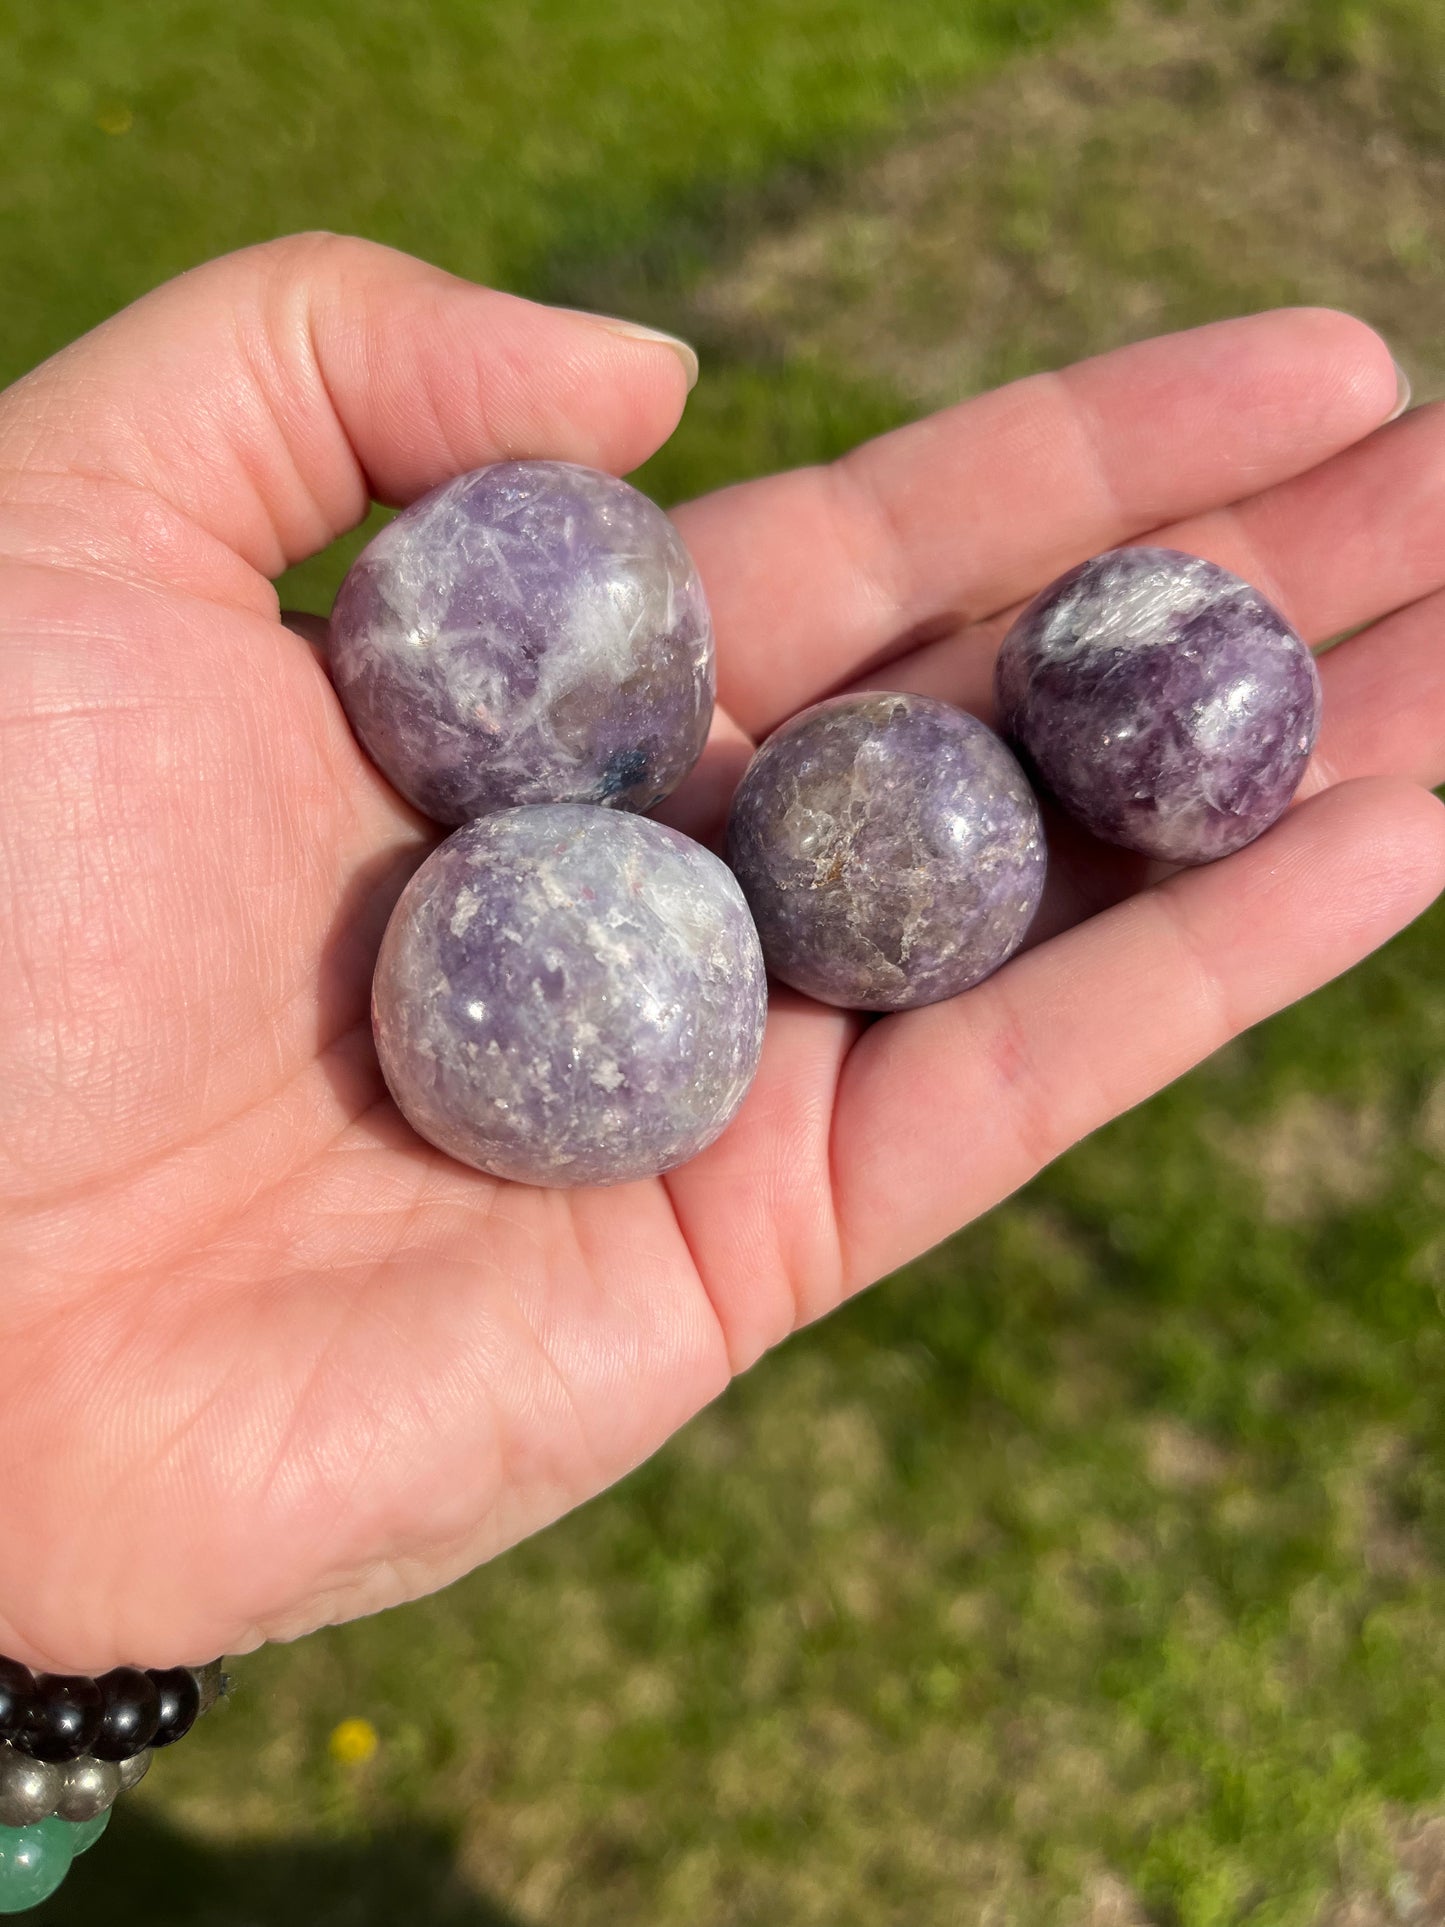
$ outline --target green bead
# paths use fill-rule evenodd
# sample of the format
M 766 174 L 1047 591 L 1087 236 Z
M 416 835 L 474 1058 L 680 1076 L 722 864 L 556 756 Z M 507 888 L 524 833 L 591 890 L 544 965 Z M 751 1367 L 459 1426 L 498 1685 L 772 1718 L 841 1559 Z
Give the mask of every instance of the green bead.
M 52 1820 L 41 1824 L 63 1828 L 72 1855 L 78 1855 L 88 1850 L 104 1833 L 112 1818 L 112 1809 L 107 1809 L 90 1819 L 82 1822 L 70 1822 L 62 1820 Z
M 66 1824 L 51 1819 L 34 1826 L 19 1828 L 0 1828 L 0 1915 L 17 1914 L 31 1909 L 50 1897 L 60 1887 L 71 1865 L 72 1849 L 67 1835 L 57 1830 Z

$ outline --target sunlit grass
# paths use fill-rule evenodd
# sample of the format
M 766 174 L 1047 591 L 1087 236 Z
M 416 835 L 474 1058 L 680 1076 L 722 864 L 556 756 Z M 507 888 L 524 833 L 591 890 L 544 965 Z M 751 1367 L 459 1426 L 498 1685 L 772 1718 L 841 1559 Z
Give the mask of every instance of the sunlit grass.
M 588 1927 L 625 1920 L 707 1927 L 1090 1921 L 1305 1927 L 1329 1890 L 1385 1891 L 1397 1814 L 1439 1803 L 1445 1786 L 1445 1235 L 1445 925 L 1436 914 L 1381 957 L 1078 1150 L 991 1219 L 770 1359 L 625 1486 L 435 1600 L 244 1662 L 235 1701 L 156 1771 L 47 1917 L 130 1920 L 187 1922 Z M 902 0 L 649 0 L 614 8 L 531 0 L 30 6 L 1 0 L 6 374 L 168 273 L 227 246 L 305 224 L 355 229 L 533 293 L 630 305 L 649 321 L 703 327 L 704 373 L 681 433 L 644 476 L 665 501 L 775 466 L 824 458 L 903 417 L 939 342 L 999 375 L 1100 345 L 1125 288 L 1176 325 L 1259 298 L 1317 298 L 1369 257 L 1365 196 L 1335 260 L 1307 246 L 1282 173 L 1251 184 L 1294 242 L 1284 263 L 1233 246 L 1240 209 L 1224 207 L 1197 246 L 1157 198 L 1189 187 L 1219 72 L 1342 116 L 1422 169 L 1439 158 L 1441 16 L 1430 0 L 1225 6 L 1231 52 L 1176 75 L 1178 116 L 1151 97 L 1118 126 L 1107 90 L 1075 156 L 1051 148 L 1032 172 L 983 138 L 954 194 L 978 268 L 998 267 L 1018 312 L 971 310 L 969 274 L 942 280 L 947 225 L 894 237 L 886 285 L 832 283 L 843 317 L 790 289 L 768 328 L 742 326 L 715 290 L 734 285 L 754 235 L 861 205 L 866 171 L 1012 60 L 1044 84 L 1056 26 L 1108 31 L 1103 5 Z M 1428 315 L 1445 279 L 1427 228 L 1397 284 Z M 324 609 L 346 550 L 292 573 L 287 598 Z M 1104 70 L 1138 52 L 1128 17 L 1097 50 Z M 1212 33 L 1213 10 L 1192 5 L 1156 10 Z M 1066 234 L 1073 281 L 1049 283 Z

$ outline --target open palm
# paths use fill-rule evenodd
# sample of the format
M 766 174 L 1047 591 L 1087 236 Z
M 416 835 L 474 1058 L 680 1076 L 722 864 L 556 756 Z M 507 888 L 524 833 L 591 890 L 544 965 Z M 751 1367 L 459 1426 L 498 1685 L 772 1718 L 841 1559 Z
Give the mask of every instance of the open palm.
M 445 477 L 501 456 L 559 456 L 625 472 L 670 433 L 685 399 L 684 366 L 668 348 L 476 288 L 369 244 L 313 235 L 226 258 L 161 289 L 0 396 L 0 956 L 0 1523 L 0 1651 L 73 1670 L 202 1660 L 432 1589 L 616 1479 L 770 1345 L 1003 1196 L 1066 1146 L 1252 1023 L 1348 966 L 1420 911 L 1445 881 L 1445 817 L 1423 787 L 1445 777 L 1444 418 L 1425 409 L 1381 430 L 1397 399 L 1389 353 L 1360 322 L 1305 310 L 1222 324 L 1019 383 L 881 439 L 836 465 L 730 489 L 677 512 L 714 604 L 724 722 L 670 818 L 710 835 L 748 742 L 815 697 L 853 681 L 928 690 L 988 715 L 991 657 L 1009 608 L 1087 553 L 1142 536 L 1209 555 L 1249 576 L 1315 641 L 1368 625 L 1324 658 L 1325 727 L 1302 801 L 1263 841 L 1214 867 L 1165 879 L 1061 831 L 1042 941 L 960 1000 L 872 1023 L 776 993 L 761 1076 L 735 1124 L 710 1152 L 662 1182 L 566 1194 L 495 1184 L 419 1143 L 387 1102 L 369 1045 L 369 973 L 388 908 L 435 835 L 374 772 L 350 738 L 316 652 L 280 619 L 270 578 L 360 520 L 370 496 L 404 502 Z

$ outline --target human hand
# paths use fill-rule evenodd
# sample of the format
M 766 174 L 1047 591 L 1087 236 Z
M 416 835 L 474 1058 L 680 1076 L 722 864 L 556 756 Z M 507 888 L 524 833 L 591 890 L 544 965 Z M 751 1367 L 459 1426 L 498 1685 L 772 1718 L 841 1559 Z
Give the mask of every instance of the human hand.
M 293 238 L 203 267 L 149 296 L 0 396 L 0 852 L 6 908 L 0 1044 L 0 1520 L 0 1652 L 73 1671 L 204 1660 L 428 1591 L 553 1518 L 631 1468 L 770 1345 L 1003 1197 L 1080 1136 L 1167 1082 L 1233 1035 L 1347 967 L 1416 915 L 1445 883 L 1445 817 L 1423 787 L 1445 778 L 1444 416 L 1425 409 L 1383 430 L 1397 391 L 1387 350 L 1360 322 L 1313 310 L 1276 313 L 1148 343 L 967 402 L 819 469 L 732 488 L 677 512 L 714 603 L 723 709 L 708 758 L 665 813 L 708 835 L 751 739 L 824 692 L 855 682 L 931 691 L 988 716 L 991 657 L 1011 607 L 1084 555 L 1144 535 L 1216 558 L 1256 582 L 1313 641 L 1372 624 L 1324 658 L 1325 728 L 1299 804 L 1262 841 L 1213 867 L 1156 881 L 1142 864 L 1062 831 L 1038 943 L 959 1000 L 870 1023 L 777 991 L 760 1079 L 725 1138 L 666 1180 L 595 1192 L 532 1191 L 489 1181 L 417 1141 L 385 1098 L 369 1040 L 368 975 L 388 908 L 437 833 L 400 802 L 351 739 L 316 653 L 280 621 L 270 578 L 362 518 L 369 494 L 394 502 L 498 456 L 551 455 L 626 472 L 671 432 L 686 392 L 673 351 L 463 283 L 387 250 L 326 236 Z

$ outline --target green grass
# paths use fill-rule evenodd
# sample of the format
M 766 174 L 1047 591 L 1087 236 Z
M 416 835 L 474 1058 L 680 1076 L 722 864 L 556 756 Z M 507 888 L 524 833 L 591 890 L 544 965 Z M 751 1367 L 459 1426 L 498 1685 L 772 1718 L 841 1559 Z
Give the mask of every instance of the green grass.
M 844 143 L 889 132 L 926 100 L 1064 21 L 1099 10 L 1090 0 L 890 0 L 885 10 L 868 0 L 632 0 L 618 8 L 577 0 L 306 0 L 249 0 L 223 9 L 200 0 L 71 0 L 54 8 L 2 0 L 0 110 L 6 134 L 6 324 L 0 378 L 7 378 L 151 283 L 213 253 L 298 226 L 357 230 L 474 276 L 529 287 L 557 279 L 559 261 L 648 249 L 664 225 L 675 242 L 691 226 L 694 247 L 718 203 L 794 169 L 816 170 Z
M 1445 978 L 1438 913 L 1348 980 L 1284 1016 L 1065 1159 L 1016 1201 L 763 1364 L 623 1487 L 434 1600 L 246 1661 L 235 1701 L 157 1770 L 41 1919 L 151 1921 L 217 1926 L 418 1922 L 424 1927 L 586 1927 L 625 1920 L 705 1927 L 1130 1921 L 1173 1927 L 1307 1927 L 1327 1893 L 1396 1891 L 1399 1815 L 1441 1806 L 1445 1779 Z M 1310 252 L 1282 174 L 1197 229 L 1159 215 L 1190 183 L 1200 125 L 1243 99 L 1396 142 L 1413 170 L 1445 151 L 1441 16 L 1431 0 L 1154 8 L 1151 28 L 1224 21 L 1228 50 L 1170 58 L 1179 115 L 1107 95 L 1078 145 L 1042 143 L 1032 165 L 984 140 L 943 188 L 967 214 L 967 273 L 942 283 L 957 212 L 890 241 L 889 271 L 790 292 L 772 329 L 736 326 L 712 297 L 754 245 L 861 204 L 876 157 L 1015 75 L 1046 85 L 1060 28 L 1089 33 L 1099 74 L 1138 58 L 1139 35 L 1075 0 L 630 0 L 621 8 L 531 0 L 29 6 L 0 0 L 7 376 L 166 274 L 230 245 L 306 224 L 354 229 L 524 290 L 701 330 L 705 371 L 682 430 L 644 478 L 663 499 L 838 450 L 902 417 L 937 344 L 961 339 L 985 372 L 1082 351 L 1141 315 L 1188 323 L 1255 297 L 1336 298 L 1346 270 L 1397 302 L 1407 361 L 1445 293 L 1445 258 L 1428 226 L 1393 284 L 1368 253 L 1375 208 Z M 381 1750 L 363 1767 L 334 1764 L 327 1735 L 347 1715 L 374 1721 Z M 324 608 L 347 548 L 292 573 L 287 597 Z M 1293 245 L 1257 272 L 1245 240 L 1265 221 Z M 1013 308 L 980 316 L 969 295 L 996 271 Z M 1066 245 L 1075 278 L 1062 288 L 1045 271 Z

